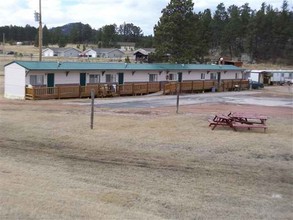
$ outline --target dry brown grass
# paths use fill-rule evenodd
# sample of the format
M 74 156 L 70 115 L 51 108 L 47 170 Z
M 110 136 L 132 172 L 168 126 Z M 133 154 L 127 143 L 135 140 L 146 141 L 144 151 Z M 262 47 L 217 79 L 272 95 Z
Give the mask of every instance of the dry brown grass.
M 290 219 L 292 215 L 293 184 L 292 165 L 293 158 L 292 149 L 292 108 L 207 104 L 191 106 L 181 106 L 181 114 L 175 114 L 175 109 L 170 107 L 155 109 L 96 109 L 94 129 L 89 128 L 90 106 L 67 105 L 68 100 L 30 101 L 6 100 L 0 95 L 0 219 Z M 226 127 L 213 131 L 208 127 L 207 118 L 217 112 L 227 112 L 235 109 L 246 111 L 257 111 L 269 115 L 267 134 L 260 130 L 234 132 Z M 263 94 L 268 94 L 264 89 Z

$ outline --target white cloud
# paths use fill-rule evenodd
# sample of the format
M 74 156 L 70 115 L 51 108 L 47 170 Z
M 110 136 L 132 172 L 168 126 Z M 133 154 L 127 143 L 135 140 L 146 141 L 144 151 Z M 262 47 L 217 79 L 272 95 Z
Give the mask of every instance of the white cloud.
M 81 22 L 89 25 L 93 28 L 97 29 L 105 25 L 111 24 L 115 24 L 119 25 L 125 23 L 132 23 L 142 29 L 145 34 L 152 34 L 154 25 L 158 22 L 161 15 L 161 10 L 166 7 L 170 0 L 145 0 L 141 1 L 135 0 L 54 0 L 46 1 L 42 0 L 42 18 L 43 22 L 49 28 L 58 26 L 73 22 Z M 11 25 L 25 26 L 27 24 L 37 27 L 39 25 L 34 20 L 34 11 L 39 11 L 39 0 L 7 0 L 5 4 L 1 4 L 0 11 L 1 18 L 0 21 L 0 26 Z M 252 9 L 259 9 L 263 0 L 239 0 L 236 2 L 229 0 L 224 1 L 212 0 L 194 0 L 194 8 L 196 12 L 202 11 L 209 8 L 213 11 L 220 2 L 224 2 L 226 8 L 234 4 L 238 6 L 244 5 L 247 1 Z M 280 8 L 282 4 L 282 0 L 270 0 L 269 3 L 275 8 Z M 292 10 L 292 0 L 287 0 Z

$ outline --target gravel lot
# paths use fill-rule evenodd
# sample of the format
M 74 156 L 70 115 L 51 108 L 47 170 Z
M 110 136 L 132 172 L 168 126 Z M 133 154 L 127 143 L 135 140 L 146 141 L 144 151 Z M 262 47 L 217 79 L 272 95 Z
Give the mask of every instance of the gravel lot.
M 292 94 L 287 87 L 268 87 L 263 90 L 248 93 L 242 92 L 227 94 L 230 99 L 219 98 L 219 94 L 203 94 L 193 95 L 190 100 L 199 99 L 199 103 L 181 103 L 179 115 L 175 113 L 176 109 L 174 105 L 141 106 L 125 106 L 129 102 L 143 98 L 96 99 L 94 130 L 90 129 L 90 99 L 31 101 L 9 100 L 0 97 L 0 219 L 292 219 L 293 213 L 292 201 L 293 197 L 293 139 L 293 131 Z M 227 128 L 218 128 L 213 131 L 208 127 L 207 119 L 216 113 L 231 111 L 256 112 L 269 115 L 267 133 L 262 130 L 243 130 L 235 132 Z M 257 100 L 257 103 L 235 102 L 236 97 Z M 264 100 L 275 100 L 276 105 L 260 104 Z M 164 102 L 165 98 L 151 97 L 157 101 Z M 206 103 L 201 100 L 218 100 Z M 116 106 L 107 104 L 116 102 Z M 126 104 L 119 106 L 118 102 Z

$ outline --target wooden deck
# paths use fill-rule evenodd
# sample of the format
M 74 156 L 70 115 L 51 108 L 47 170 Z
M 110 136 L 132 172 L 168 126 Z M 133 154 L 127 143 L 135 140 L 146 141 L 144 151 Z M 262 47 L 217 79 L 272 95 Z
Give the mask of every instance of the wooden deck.
M 181 82 L 180 85 L 180 93 L 195 93 L 199 92 L 212 91 L 213 88 L 217 89 L 217 91 L 226 91 L 241 90 L 248 89 L 249 87 L 249 81 L 247 80 L 223 80 L 221 81 L 221 85 L 218 86 L 218 81 L 214 80 L 198 80 L 196 81 L 189 81 Z M 168 83 L 164 85 L 164 94 L 175 94 L 177 91 L 177 82 L 173 82 L 175 83 Z
M 127 83 L 122 85 L 114 84 L 99 84 L 83 86 L 67 86 L 45 87 L 31 87 L 33 88 L 26 87 L 26 99 L 38 100 L 43 99 L 52 99 L 75 98 L 79 98 L 90 97 L 91 90 L 94 90 L 95 94 L 95 97 L 108 97 L 128 95 L 131 96 L 139 95 L 143 95 L 163 91 L 163 94 L 175 94 L 177 90 L 177 86 L 178 82 L 155 82 L 153 83 Z M 188 81 L 179 83 L 180 93 L 192 93 L 199 92 L 210 91 L 218 86 L 218 82 L 210 80 L 206 81 L 199 80 L 197 81 Z M 224 80 L 218 89 L 218 91 L 228 91 L 233 90 L 236 88 L 240 90 L 247 89 L 249 88 L 249 84 L 247 80 Z

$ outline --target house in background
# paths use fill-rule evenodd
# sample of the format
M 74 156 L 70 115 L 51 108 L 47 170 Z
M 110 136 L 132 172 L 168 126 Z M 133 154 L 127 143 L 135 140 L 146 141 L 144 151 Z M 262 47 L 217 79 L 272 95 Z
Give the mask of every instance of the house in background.
M 82 52 L 79 56 L 82 57 L 91 57 L 95 58 L 98 57 L 103 58 L 120 59 L 124 57 L 125 55 L 126 54 L 122 51 L 116 48 L 97 48 L 95 49 L 88 49 Z
M 79 54 L 80 57 L 89 57 L 96 58 L 97 56 L 97 52 L 93 49 L 88 49 L 84 51 Z
M 149 55 L 150 53 L 154 53 L 155 52 L 155 48 L 141 48 L 139 49 L 134 51 L 133 56 L 134 54 L 134 58 L 136 62 L 148 62 Z
M 55 54 L 53 48 L 46 48 L 42 50 L 42 56 L 45 57 L 49 57 L 58 56 L 56 55 L 58 54 L 54 55 Z
M 81 52 L 81 51 L 75 48 L 56 48 L 51 47 L 43 49 L 42 53 L 43 57 L 51 57 L 55 56 L 60 57 L 78 57 Z
M 125 54 L 122 50 L 115 48 L 97 48 L 99 49 L 95 49 L 96 53 L 97 53 L 97 57 L 106 58 L 116 58 L 120 59 L 124 57 L 125 55 Z
M 117 42 L 117 44 L 120 48 L 121 51 L 134 51 L 135 49 L 135 43 L 133 42 Z

